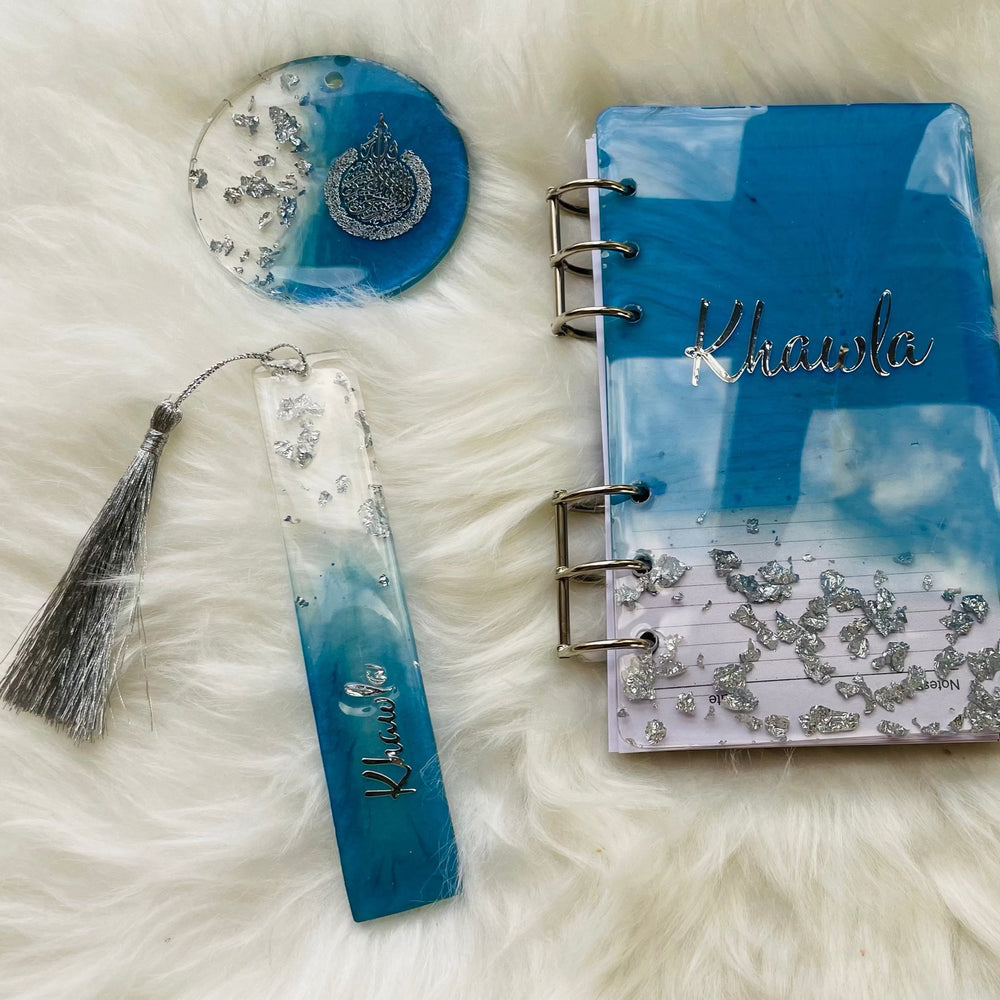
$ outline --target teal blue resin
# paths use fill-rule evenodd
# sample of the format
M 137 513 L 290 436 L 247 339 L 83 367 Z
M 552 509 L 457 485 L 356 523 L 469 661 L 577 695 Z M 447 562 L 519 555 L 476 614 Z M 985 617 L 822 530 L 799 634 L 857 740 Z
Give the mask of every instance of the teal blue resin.
M 469 190 L 468 156 L 461 135 L 433 94 L 416 81 L 378 63 L 343 55 L 301 59 L 262 73 L 251 88 L 225 102 L 200 139 L 190 167 L 207 171 L 205 187 L 192 186 L 192 205 L 206 244 L 230 236 L 236 245 L 230 253 L 214 250 L 219 262 L 247 284 L 270 296 L 304 302 L 357 298 L 359 294 L 394 295 L 418 281 L 438 264 L 456 240 L 466 213 Z M 424 162 L 433 189 L 425 214 L 410 230 L 390 239 L 371 239 L 347 233 L 334 222 L 324 198 L 324 183 L 332 165 L 344 152 L 362 146 L 382 115 L 401 154 L 410 149 Z M 221 192 L 256 170 L 255 159 L 261 155 L 274 156 L 278 162 L 261 170 L 271 182 L 296 171 L 291 164 L 300 157 L 312 164 L 312 172 L 296 181 L 297 213 L 286 227 L 274 220 L 258 232 L 257 219 L 265 209 L 277 214 L 277 200 L 243 197 L 236 206 L 224 203 Z M 267 108 L 275 103 L 296 118 L 304 146 L 300 153 L 289 143 L 277 143 Z M 255 136 L 233 124 L 232 115 L 251 111 L 260 119 Z M 281 250 L 263 266 L 256 266 L 261 245 L 277 245 Z
M 792 532 L 798 506 L 820 500 L 833 504 L 840 526 L 825 525 L 825 533 L 868 531 L 873 540 L 872 565 L 890 565 L 897 554 L 932 555 L 939 562 L 981 570 L 987 598 L 996 605 L 1000 524 L 998 464 L 1000 385 L 987 263 L 978 230 L 979 202 L 968 117 L 955 105 L 861 105 L 840 107 L 620 108 L 603 112 L 596 133 L 600 177 L 635 180 L 635 196 L 600 193 L 601 233 L 605 238 L 635 242 L 640 254 L 632 261 L 610 254 L 602 264 L 605 303 L 642 306 L 640 322 L 606 321 L 605 337 L 610 482 L 648 482 L 655 494 L 646 505 L 615 501 L 611 518 L 612 554 L 627 559 L 637 548 L 668 544 L 663 527 L 678 511 L 785 510 Z M 702 365 L 699 387 L 690 384 L 702 298 L 709 302 L 705 344 L 721 336 L 738 298 L 746 309 L 734 336 L 714 357 L 731 373 L 747 360 L 756 301 L 764 302 L 754 351 L 770 340 L 774 368 L 790 338 L 806 335 L 811 362 L 819 359 L 823 337 L 850 348 L 850 364 L 859 358 L 854 338 L 862 338 L 888 376 L 880 375 L 869 356 L 856 372 L 798 371 L 765 377 L 760 365 L 729 386 Z M 899 331 L 911 331 L 914 360 L 934 346 L 922 364 L 889 369 L 889 341 Z M 884 290 L 891 289 L 891 312 L 873 339 L 874 311 Z
M 460 891 L 457 851 L 411 626 L 360 397 L 352 384 L 329 357 L 315 356 L 306 379 L 257 373 L 258 402 L 276 488 L 306 669 L 347 894 L 355 921 L 369 920 L 454 896 Z M 278 452 L 307 427 L 315 439 L 315 457 L 300 463 Z M 316 411 L 299 419 L 281 419 L 282 405 L 305 396 Z

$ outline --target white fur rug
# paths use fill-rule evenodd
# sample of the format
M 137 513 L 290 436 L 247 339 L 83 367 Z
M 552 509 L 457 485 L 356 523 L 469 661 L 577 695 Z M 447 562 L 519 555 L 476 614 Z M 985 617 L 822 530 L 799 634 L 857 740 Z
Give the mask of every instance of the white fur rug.
M 144 597 L 145 657 L 125 679 L 105 741 L 79 747 L 34 718 L 0 712 L 0 995 L 15 1000 L 99 1000 L 551 998 L 986 998 L 1000 996 L 1000 752 L 996 745 L 610 757 L 606 751 L 603 670 L 555 658 L 551 490 L 597 480 L 599 448 L 594 348 L 551 338 L 545 187 L 583 173 L 583 144 L 600 109 L 612 105 L 957 101 L 971 112 L 990 253 L 1000 261 L 1000 10 L 986 0 L 599 3 L 594 0 L 320 3 L 303 0 L 136 0 L 95 4 L 8 0 L 0 24 L 3 209 L 0 224 L 0 492 L 0 638 L 11 644 L 45 596 L 143 435 L 152 405 L 220 357 L 290 339 L 310 351 L 339 349 L 365 387 L 462 857 L 462 898 L 361 926 L 352 923 L 343 890 L 249 369 L 232 365 L 193 397 L 164 457 L 151 515 Z M 190 219 L 187 162 L 203 120 L 257 71 L 296 57 L 339 51 L 388 63 L 426 83 L 449 108 L 471 151 L 472 203 L 458 246 L 432 276 L 392 302 L 296 309 L 251 295 L 209 260 Z M 576 603 L 580 633 L 601 631 L 600 599 Z

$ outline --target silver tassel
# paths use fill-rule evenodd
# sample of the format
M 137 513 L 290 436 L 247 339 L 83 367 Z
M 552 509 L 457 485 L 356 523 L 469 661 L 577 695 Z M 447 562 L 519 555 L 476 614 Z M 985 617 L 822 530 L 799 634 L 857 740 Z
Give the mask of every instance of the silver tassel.
M 265 353 L 242 354 L 218 363 L 194 380 L 175 400 L 158 404 L 139 450 L 77 548 L 68 568 L 19 642 L 9 668 L 0 683 L 0 698 L 14 709 L 39 715 L 81 742 L 103 736 L 107 703 L 116 683 L 137 607 L 147 514 L 159 459 L 169 434 L 181 419 L 180 404 L 213 372 L 235 360 L 256 359 L 278 372 L 304 373 L 308 366 L 305 357 L 299 349 L 283 343 Z M 291 347 L 299 357 L 293 361 L 277 361 L 272 353 L 282 347 Z

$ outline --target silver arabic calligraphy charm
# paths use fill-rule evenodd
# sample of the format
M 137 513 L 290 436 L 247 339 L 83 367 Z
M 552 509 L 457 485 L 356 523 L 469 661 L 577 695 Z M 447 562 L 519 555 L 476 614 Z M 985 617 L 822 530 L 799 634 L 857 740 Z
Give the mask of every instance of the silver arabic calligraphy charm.
M 418 155 L 410 149 L 400 153 L 384 116 L 380 113 L 377 125 L 358 149 L 351 148 L 338 156 L 330 170 L 324 186 L 324 195 L 331 217 L 340 228 L 350 235 L 370 240 L 387 240 L 403 235 L 419 223 L 427 210 L 431 197 L 431 180 L 426 167 Z

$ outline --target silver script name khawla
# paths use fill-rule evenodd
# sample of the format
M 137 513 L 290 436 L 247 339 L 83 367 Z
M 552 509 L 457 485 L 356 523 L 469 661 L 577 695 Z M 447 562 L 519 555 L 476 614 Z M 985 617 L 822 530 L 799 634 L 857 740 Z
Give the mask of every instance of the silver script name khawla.
M 728 372 L 714 356 L 736 335 L 744 312 L 743 303 L 737 300 L 725 328 L 714 342 L 706 346 L 706 328 L 710 303 L 702 298 L 695 345 L 684 350 L 685 355 L 692 360 L 692 386 L 698 386 L 702 364 L 724 382 L 734 383 L 745 374 L 759 371 L 766 377 L 798 371 L 815 371 L 852 373 L 857 371 L 868 361 L 878 376 L 887 377 L 892 371 L 906 365 L 919 366 L 926 361 L 934 344 L 933 337 L 919 358 L 916 354 L 914 333 L 904 330 L 893 335 L 886 345 L 892 298 L 891 290 L 884 290 L 876 305 L 869 338 L 855 337 L 852 345 L 839 346 L 834 360 L 835 345 L 832 337 L 826 335 L 820 344 L 818 357 L 810 357 L 810 338 L 805 335 L 794 335 L 781 350 L 779 361 L 772 341 L 757 342 L 765 304 L 761 301 L 756 302 L 745 359 L 737 370 Z

